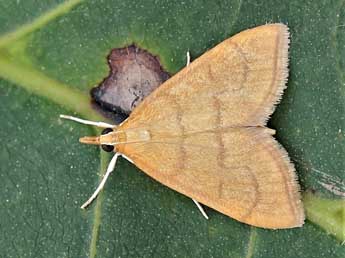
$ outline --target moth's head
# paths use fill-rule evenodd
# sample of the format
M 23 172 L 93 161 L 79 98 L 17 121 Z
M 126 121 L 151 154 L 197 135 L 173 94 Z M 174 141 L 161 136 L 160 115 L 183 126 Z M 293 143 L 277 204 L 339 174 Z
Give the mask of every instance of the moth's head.
M 115 137 L 115 133 L 112 128 L 105 128 L 101 133 L 101 135 L 99 136 L 89 136 L 83 137 L 79 139 L 79 142 L 86 144 L 99 145 L 101 145 L 102 149 L 107 152 L 111 152 L 114 150 L 114 146 L 116 142 L 115 140 L 114 142 Z

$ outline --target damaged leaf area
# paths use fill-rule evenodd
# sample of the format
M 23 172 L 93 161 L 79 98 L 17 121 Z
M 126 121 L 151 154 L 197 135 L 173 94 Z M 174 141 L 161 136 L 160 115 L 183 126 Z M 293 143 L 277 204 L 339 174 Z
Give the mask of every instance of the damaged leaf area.
M 163 70 L 157 57 L 154 56 L 147 51 L 133 45 L 128 46 L 128 47 L 113 49 L 108 57 L 108 61 L 110 72 L 107 78 L 105 78 L 101 84 L 91 90 L 91 95 L 93 99 L 100 107 L 105 109 L 105 110 L 127 115 L 147 96 L 160 85 L 169 78 L 169 74 Z

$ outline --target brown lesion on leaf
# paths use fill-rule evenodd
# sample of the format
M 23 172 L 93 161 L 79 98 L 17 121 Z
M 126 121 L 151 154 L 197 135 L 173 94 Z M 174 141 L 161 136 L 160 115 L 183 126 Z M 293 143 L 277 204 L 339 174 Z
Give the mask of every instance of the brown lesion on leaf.
M 124 117 L 128 116 L 135 107 L 147 96 L 160 85 L 170 77 L 168 73 L 164 71 L 160 64 L 159 59 L 148 52 L 148 51 L 141 49 L 134 45 L 132 45 L 122 48 L 113 49 L 108 56 L 108 62 L 110 69 L 109 75 L 96 87 L 91 90 L 91 95 L 95 103 L 101 107 L 102 111 L 114 112 L 118 115 Z

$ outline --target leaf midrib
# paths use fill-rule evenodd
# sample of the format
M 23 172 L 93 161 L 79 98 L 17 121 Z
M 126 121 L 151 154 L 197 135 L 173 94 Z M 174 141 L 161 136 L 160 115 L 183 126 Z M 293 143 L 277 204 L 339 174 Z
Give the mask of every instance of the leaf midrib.
M 31 22 L 23 25 L 16 30 L 8 33 L 0 37 L 0 77 L 12 82 L 17 85 L 38 96 L 43 97 L 55 103 L 81 115 L 87 119 L 92 120 L 103 120 L 105 119 L 92 109 L 89 103 L 89 97 L 85 94 L 69 86 L 55 80 L 51 78 L 31 67 L 17 61 L 19 58 L 12 58 L 9 55 L 12 43 L 20 40 L 29 34 L 41 28 L 50 22 L 65 14 L 84 0 L 69 0 L 59 5 L 43 14 Z M 89 251 L 89 257 L 92 258 L 96 257 L 98 233 L 101 222 L 101 209 L 103 197 L 102 192 L 97 198 L 94 210 L 94 216 Z M 101 151 L 100 156 L 101 163 L 100 170 L 100 178 L 103 174 L 108 160 L 106 155 Z
M 254 252 L 255 248 L 256 240 L 257 236 L 257 232 L 255 227 L 251 226 L 250 234 L 247 247 L 247 252 L 245 258 L 249 258 L 253 257 Z

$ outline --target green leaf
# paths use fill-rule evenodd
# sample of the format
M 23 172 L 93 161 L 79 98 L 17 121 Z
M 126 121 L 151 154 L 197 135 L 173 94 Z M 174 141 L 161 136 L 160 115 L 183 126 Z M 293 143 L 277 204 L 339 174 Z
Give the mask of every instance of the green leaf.
M 345 216 L 345 204 L 343 200 L 334 200 L 319 198 L 308 193 L 304 197 L 303 201 L 306 209 L 307 216 L 309 220 L 318 224 L 322 227 L 329 233 L 335 235 L 339 240 L 344 241 L 345 226 L 344 222 Z
M 0 117 L 1 125 L 0 174 L 1 218 L 0 257 L 269 257 L 343 257 L 345 247 L 340 244 L 345 238 L 344 200 L 345 106 L 345 1 L 239 1 L 233 0 L 201 1 L 110 1 L 60 1 L 12 1 L 0 0 Z M 166 69 L 173 74 L 184 66 L 186 51 L 190 50 L 193 59 L 223 40 L 241 31 L 268 22 L 283 22 L 289 25 L 291 32 L 291 71 L 287 90 L 270 123 L 277 131 L 277 138 L 286 148 L 295 164 L 303 189 L 318 194 L 308 194 L 304 200 L 308 219 L 302 228 L 286 230 L 264 230 L 240 223 L 206 207 L 210 220 L 204 220 L 191 200 L 154 181 L 122 158 L 96 202 L 85 212 L 78 207 L 95 189 L 109 159 L 95 147 L 80 145 L 77 140 L 80 136 L 96 134 L 95 129 L 70 122 L 62 122 L 57 118 L 60 113 L 77 114 L 89 119 L 98 120 L 103 119 L 90 105 L 89 90 L 107 76 L 108 70 L 106 58 L 111 49 L 134 43 L 158 56 Z

